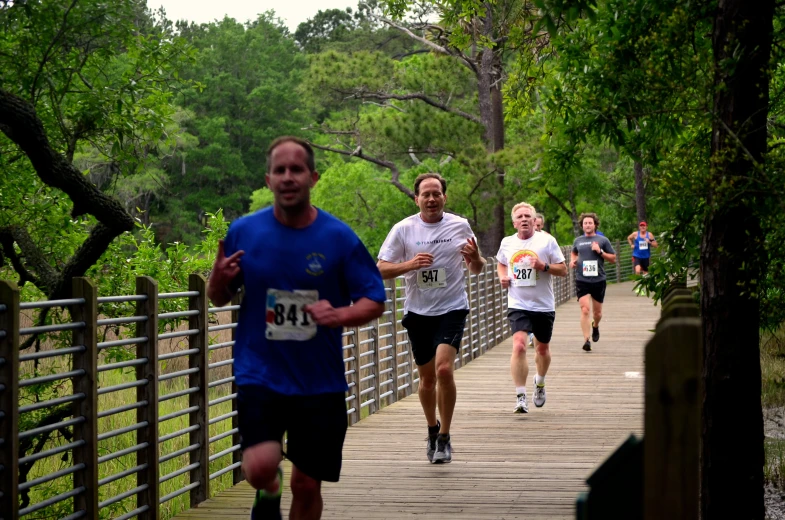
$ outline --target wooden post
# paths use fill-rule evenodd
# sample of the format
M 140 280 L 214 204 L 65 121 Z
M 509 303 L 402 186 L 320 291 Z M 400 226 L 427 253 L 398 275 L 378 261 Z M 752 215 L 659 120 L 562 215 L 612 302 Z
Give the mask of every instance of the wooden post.
M 236 467 L 232 472 L 232 482 L 235 485 L 244 480 L 244 478 L 241 467 Z M 231 302 L 231 306 L 236 306 L 241 305 L 244 292 L 241 290 L 234 295 Z M 237 450 L 232 453 L 232 463 L 234 464 L 242 461 L 242 450 Z M 232 445 L 235 446 L 241 444 L 241 437 L 239 431 L 232 435 Z M 239 322 L 239 310 L 231 310 L 231 320 L 234 324 Z M 238 415 L 234 415 L 231 420 L 232 425 L 232 429 L 239 429 L 239 419 Z M 239 396 L 231 400 L 232 413 L 238 411 L 238 404 Z M 233 378 L 230 392 L 237 395 L 239 390 L 236 382 Z M 232 341 L 237 342 L 237 326 L 231 330 Z M 236 359 L 236 348 L 234 343 L 231 348 L 232 359 Z M 232 364 L 232 374 L 234 377 L 234 364 Z
M 373 403 L 369 404 L 369 414 L 373 414 L 381 410 L 380 385 L 380 365 L 379 361 L 381 358 L 379 350 L 379 343 L 378 338 L 374 334 L 376 329 L 372 328 L 366 332 L 368 341 L 366 344 L 369 350 L 372 350 L 371 359 L 368 363 L 372 365 L 369 368 L 370 374 L 375 376 L 367 381 L 372 384 L 373 391 L 369 393 L 373 399 Z
M 644 519 L 651 520 L 664 518 L 680 520 L 698 520 L 699 514 L 701 408 L 702 328 L 696 304 L 691 305 L 693 316 L 686 316 L 685 304 L 675 302 L 675 297 L 664 303 L 662 316 L 655 335 L 645 347 L 645 413 L 644 472 Z
M 136 367 L 136 380 L 147 379 L 148 385 L 137 387 L 136 396 L 137 402 L 147 401 L 146 405 L 137 409 L 137 423 L 147 421 L 148 427 L 136 431 L 137 444 L 147 443 L 147 447 L 136 452 L 137 465 L 147 464 L 147 468 L 137 473 L 137 486 L 147 485 L 147 489 L 137 494 L 137 507 L 148 506 L 147 511 L 139 515 L 139 520 L 158 520 L 160 491 L 159 482 L 159 447 L 158 438 L 159 398 L 158 377 L 159 373 L 158 350 L 158 285 L 156 280 L 147 276 L 136 277 L 136 294 L 146 296 L 145 300 L 137 301 L 135 315 L 147 317 L 147 321 L 136 323 L 135 337 L 146 337 L 147 341 L 138 345 L 136 351 L 137 359 L 147 358 L 147 363 Z
M 98 433 L 97 415 L 98 411 L 97 328 L 97 291 L 94 284 L 87 278 L 78 277 L 72 280 L 73 298 L 84 298 L 85 304 L 70 306 L 71 319 L 75 322 L 84 322 L 86 327 L 73 330 L 73 345 L 84 345 L 85 351 L 81 354 L 74 354 L 72 362 L 73 370 L 83 370 L 85 375 L 73 377 L 72 381 L 74 393 L 83 393 L 85 398 L 74 403 L 74 417 L 82 416 L 85 420 L 82 424 L 73 427 L 73 442 L 82 440 L 85 444 L 72 450 L 73 464 L 85 464 L 85 470 L 74 473 L 73 480 L 74 488 L 84 487 L 85 491 L 74 498 L 74 511 L 84 510 L 86 518 L 98 518 L 98 483 L 99 477 L 97 437 Z
M 190 491 L 190 506 L 194 507 L 210 497 L 209 460 L 210 445 L 209 440 L 209 377 L 208 366 L 209 362 L 208 337 L 208 301 L 206 293 L 206 281 L 204 277 L 198 274 L 190 274 L 189 279 L 189 291 L 198 291 L 198 295 L 189 298 L 189 310 L 195 310 L 199 311 L 197 315 L 189 317 L 189 329 L 197 329 L 198 333 L 189 337 L 189 349 L 199 349 L 196 353 L 189 355 L 189 369 L 199 369 L 189 375 L 189 386 L 199 390 L 189 395 L 189 407 L 198 406 L 198 410 L 189 414 L 189 426 L 200 426 L 190 433 L 190 445 L 198 444 L 199 448 L 190 452 L 190 464 L 200 463 L 198 467 L 190 471 L 190 483 L 200 482 L 199 486 Z
M 0 464 L 3 468 L 0 472 L 0 518 L 7 520 L 17 519 L 19 510 L 18 487 L 18 459 L 16 450 L 18 446 L 19 403 L 18 392 L 19 342 L 19 291 L 15 283 L 8 281 L 0 281 L 0 304 L 6 307 L 0 313 L 0 329 L 4 334 L 0 338 L 0 410 L 3 414 L 0 424 Z
M 623 282 L 621 275 L 621 242 L 616 240 L 615 248 L 617 257 L 616 258 L 615 268 L 616 274 L 616 282 L 619 283 Z
M 347 382 L 350 386 L 346 397 L 348 398 L 354 394 L 354 399 L 349 402 L 349 407 L 355 409 L 348 417 L 350 426 L 356 423 L 360 420 L 361 409 L 360 404 L 361 400 L 360 397 L 359 350 L 359 328 L 355 326 L 348 329 L 354 333 L 350 336 L 353 347 L 347 351 L 348 357 L 353 359 L 345 364 L 346 369 L 351 372 L 348 376 Z
M 392 370 L 391 374 L 393 391 L 390 402 L 393 403 L 399 399 L 398 390 L 398 358 L 397 335 L 397 304 L 395 294 L 395 278 L 391 282 L 391 297 L 390 308 L 391 312 L 390 317 L 389 333 L 391 334 L 391 354 L 392 358 L 391 365 Z

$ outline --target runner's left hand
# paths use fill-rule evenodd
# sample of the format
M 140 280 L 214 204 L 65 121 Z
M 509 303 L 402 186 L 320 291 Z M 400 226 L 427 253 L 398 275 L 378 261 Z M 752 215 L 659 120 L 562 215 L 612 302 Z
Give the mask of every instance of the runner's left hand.
M 334 308 L 328 300 L 320 300 L 315 303 L 303 306 L 303 310 L 309 314 L 314 321 L 319 325 L 325 326 L 333 328 L 341 326 L 340 316 L 338 310 Z
M 480 256 L 479 249 L 476 242 L 475 238 L 468 238 L 466 243 L 461 250 L 461 253 L 465 259 L 469 262 L 480 262 Z

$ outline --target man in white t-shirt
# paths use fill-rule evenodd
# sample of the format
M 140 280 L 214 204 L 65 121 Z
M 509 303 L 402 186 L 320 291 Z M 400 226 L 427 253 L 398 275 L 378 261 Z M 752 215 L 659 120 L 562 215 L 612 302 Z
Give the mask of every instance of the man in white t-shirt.
M 402 324 L 407 330 L 420 379 L 418 392 L 428 426 L 427 458 L 433 463 L 447 463 L 451 461 L 450 427 L 456 400 L 456 390 L 453 375 L 456 354 L 459 350 L 469 306 L 464 280 L 463 267 L 464 260 L 471 273 L 478 274 L 483 270 L 487 260 L 482 258 L 473 233 L 466 219 L 443 212 L 446 201 L 446 181 L 437 173 L 426 173 L 418 176 L 414 184 L 415 201 L 421 212 L 401 221 L 392 228 L 381 248 L 377 264 L 384 280 L 404 275 L 406 294 Z M 437 403 L 441 421 L 437 420 L 436 413 Z
M 508 289 L 508 316 L 513 334 L 513 350 L 511 358 L 511 375 L 516 386 L 517 400 L 514 413 L 528 413 L 526 385 L 529 370 L 526 354 L 529 333 L 533 333 L 537 374 L 534 379 L 535 388 L 533 398 L 535 406 L 542 407 L 546 400 L 545 377 L 551 361 L 550 344 L 555 316 L 555 303 L 552 276 L 566 276 L 567 270 L 564 256 L 555 239 L 547 233 L 535 232 L 535 210 L 532 205 L 522 202 L 514 206 L 511 213 L 513 224 L 517 233 L 502 240 L 497 256 L 497 271 L 502 287 Z

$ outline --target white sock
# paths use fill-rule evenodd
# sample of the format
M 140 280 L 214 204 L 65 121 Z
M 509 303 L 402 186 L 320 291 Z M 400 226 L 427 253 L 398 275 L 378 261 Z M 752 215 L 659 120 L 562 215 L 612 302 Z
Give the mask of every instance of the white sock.
M 545 376 L 541 376 L 538 374 L 537 374 L 534 379 L 534 383 L 537 385 L 544 385 L 545 381 Z
M 522 395 L 526 395 L 526 387 L 524 386 L 519 386 L 517 387 L 516 388 L 516 393 L 519 395 L 524 394 Z

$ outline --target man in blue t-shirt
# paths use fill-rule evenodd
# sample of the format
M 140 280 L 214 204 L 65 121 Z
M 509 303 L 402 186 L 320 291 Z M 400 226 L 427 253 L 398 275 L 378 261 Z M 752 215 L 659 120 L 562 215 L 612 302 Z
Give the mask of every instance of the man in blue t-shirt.
M 633 249 L 633 264 L 636 275 L 648 274 L 649 264 L 650 260 L 651 248 L 659 246 L 653 234 L 648 231 L 647 223 L 644 221 L 639 222 L 639 230 L 630 234 L 627 238 L 628 243 Z
M 238 387 L 238 416 L 243 452 L 242 468 L 248 482 L 258 491 L 251 514 L 253 520 L 280 519 L 282 439 L 287 432 L 287 457 L 293 462 L 291 518 L 319 519 L 322 511 L 321 481 L 338 481 L 342 462 L 342 449 L 347 426 L 345 396 L 347 388 L 342 348 L 342 326 L 358 326 L 380 316 L 384 312 L 385 290 L 377 265 L 355 233 L 343 222 L 310 204 L 310 191 L 320 177 L 315 168 L 313 150 L 307 142 L 293 137 L 280 137 L 268 148 L 266 182 L 274 196 L 274 205 L 234 221 L 220 246 L 208 285 L 208 296 L 215 305 L 223 307 L 242 284 L 245 288 L 236 332 L 234 373 Z

